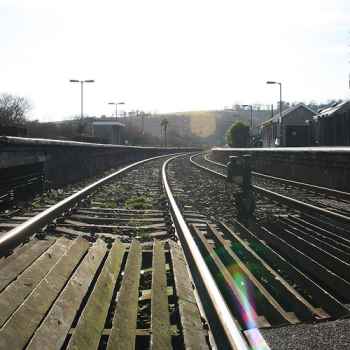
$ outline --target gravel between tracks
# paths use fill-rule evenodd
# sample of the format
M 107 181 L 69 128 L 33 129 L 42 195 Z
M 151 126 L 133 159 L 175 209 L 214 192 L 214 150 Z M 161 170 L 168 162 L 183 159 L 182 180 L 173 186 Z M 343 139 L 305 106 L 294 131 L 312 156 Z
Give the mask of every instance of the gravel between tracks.
M 223 180 L 210 175 L 190 164 L 188 158 L 180 158 L 170 164 L 172 183 L 177 199 L 182 205 L 191 206 L 201 214 L 205 215 L 213 221 L 219 221 L 230 222 L 236 215 L 236 211 L 233 204 L 233 199 L 227 192 L 227 188 Z M 350 349 L 350 320 L 346 319 L 315 324 L 301 324 L 294 326 L 288 326 L 279 328 L 261 329 L 262 334 L 271 348 L 271 350 L 304 350 L 309 349 L 328 350 L 333 349 L 337 350 Z M 276 209 L 276 205 L 270 202 L 271 210 L 266 209 L 266 201 L 261 202 L 257 201 L 257 217 L 261 223 L 275 214 L 280 214 L 287 210 L 281 207 Z
M 226 182 L 208 174 L 201 170 L 196 168 L 190 164 L 188 157 L 185 158 L 179 158 L 173 161 L 169 165 L 169 169 L 170 181 L 172 185 L 172 189 L 176 195 L 176 199 L 182 207 L 184 206 L 188 207 L 191 206 L 201 214 L 205 215 L 209 218 L 213 218 L 227 222 L 234 216 L 236 216 L 236 211 L 234 206 L 232 203 L 233 199 L 226 190 Z
M 226 181 L 197 168 L 190 163 L 188 157 L 184 158 L 180 158 L 170 163 L 169 167 L 172 173 L 171 179 L 174 184 L 173 189 L 176 193 L 177 200 L 182 204 L 188 206 L 193 206 L 193 209 L 206 216 L 211 219 L 218 221 L 231 222 L 237 215 L 233 193 L 233 185 L 226 183 Z M 273 215 L 286 213 L 286 208 L 281 205 L 277 206 L 271 200 L 257 196 L 256 218 L 260 220 L 268 219 Z
M 8 207 L 0 209 L 0 218 L 10 218 L 15 215 L 25 215 L 33 210 L 41 208 L 42 209 L 55 204 L 67 197 L 75 193 L 94 182 L 98 180 L 102 177 L 104 177 L 113 173 L 120 169 L 121 167 L 112 168 L 106 171 L 100 173 L 96 175 L 85 178 L 77 182 L 63 186 L 60 188 L 51 188 L 42 193 L 34 195 L 26 200 L 20 200 L 9 203 Z

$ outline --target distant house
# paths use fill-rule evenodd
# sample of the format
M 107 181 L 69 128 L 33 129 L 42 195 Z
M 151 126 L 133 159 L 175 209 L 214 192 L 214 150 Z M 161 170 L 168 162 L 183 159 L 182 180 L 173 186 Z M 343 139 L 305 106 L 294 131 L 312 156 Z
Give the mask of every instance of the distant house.
M 92 124 L 93 136 L 98 137 L 96 138 L 102 139 L 111 144 L 121 144 L 122 140 L 121 137 L 121 129 L 125 127 L 125 125 L 121 123 L 114 120 L 108 120 L 104 120 L 94 121 Z
M 298 147 L 310 145 L 310 138 L 308 125 L 312 119 L 317 114 L 303 103 L 300 103 L 282 112 L 282 115 L 278 114 L 261 124 L 261 138 L 263 147 Z
M 350 146 L 350 100 L 339 103 L 336 103 L 319 111 L 317 115 L 313 117 L 312 122 L 313 139 L 315 140 L 315 144 L 319 146 Z

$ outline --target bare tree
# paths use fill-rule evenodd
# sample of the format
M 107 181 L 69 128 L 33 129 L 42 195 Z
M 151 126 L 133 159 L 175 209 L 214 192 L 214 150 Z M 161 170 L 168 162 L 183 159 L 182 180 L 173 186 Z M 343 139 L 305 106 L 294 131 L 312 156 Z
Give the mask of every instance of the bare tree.
M 5 93 L 0 95 L 0 126 L 11 126 L 24 124 L 26 120 L 26 115 L 31 109 L 31 105 L 27 99 L 23 97 Z

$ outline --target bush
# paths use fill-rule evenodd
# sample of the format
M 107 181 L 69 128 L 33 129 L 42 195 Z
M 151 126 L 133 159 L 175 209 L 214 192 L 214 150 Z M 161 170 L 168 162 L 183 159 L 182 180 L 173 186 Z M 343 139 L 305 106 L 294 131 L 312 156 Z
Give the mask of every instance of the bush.
M 233 124 L 227 132 L 226 137 L 227 142 L 230 147 L 235 147 L 239 148 L 244 147 L 248 147 L 249 143 L 249 126 L 239 121 L 237 121 L 237 122 Z

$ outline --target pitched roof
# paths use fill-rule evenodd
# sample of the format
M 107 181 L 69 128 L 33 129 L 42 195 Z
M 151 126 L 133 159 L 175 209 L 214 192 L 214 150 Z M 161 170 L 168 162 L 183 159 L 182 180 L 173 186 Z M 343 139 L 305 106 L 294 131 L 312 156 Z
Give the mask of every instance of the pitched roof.
M 307 106 L 303 103 L 298 103 L 298 104 L 287 109 L 283 111 L 282 112 L 282 118 L 283 118 L 293 112 L 299 108 L 303 107 L 311 112 L 315 115 L 316 115 L 316 112 Z M 274 117 L 267 120 L 260 125 L 262 126 L 273 122 L 277 122 L 281 117 L 281 114 L 279 113 L 275 115 L 274 116 Z
M 349 110 L 350 108 L 350 100 L 347 100 L 330 106 L 321 110 L 315 117 L 319 118 L 320 117 L 328 117 L 332 115 L 337 112 L 341 112 L 344 110 Z
M 125 124 L 119 123 L 121 122 L 111 121 L 94 121 L 92 124 L 95 126 L 116 126 L 125 127 Z

